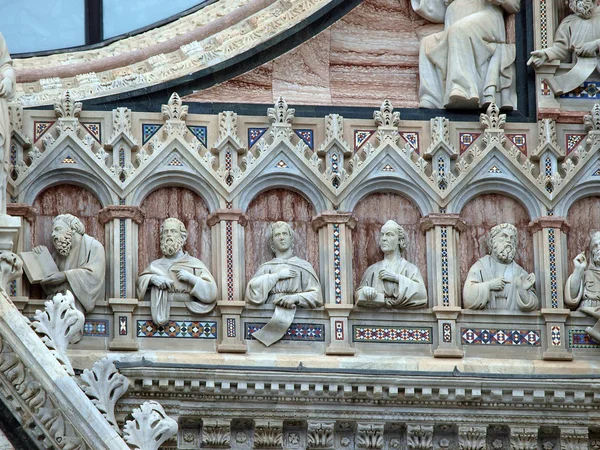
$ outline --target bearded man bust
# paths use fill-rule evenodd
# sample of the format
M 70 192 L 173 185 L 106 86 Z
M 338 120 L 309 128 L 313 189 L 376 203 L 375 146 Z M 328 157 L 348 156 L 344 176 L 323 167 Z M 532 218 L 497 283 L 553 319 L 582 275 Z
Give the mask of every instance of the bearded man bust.
M 187 231 L 184 224 L 176 218 L 168 218 L 163 223 L 160 229 L 160 246 L 163 257 L 152 262 L 142 273 L 138 278 L 137 287 L 138 300 L 143 301 L 146 296 L 150 297 L 152 320 L 158 325 L 165 325 L 169 320 L 171 304 L 175 301 L 182 301 L 191 312 L 198 314 L 208 314 L 215 308 L 217 294 L 217 285 L 212 275 L 203 262 L 183 251 L 187 238 Z
M 85 233 L 85 226 L 76 216 L 69 214 L 60 214 L 53 219 L 52 237 L 56 252 L 51 255 L 59 270 L 40 282 L 47 296 L 51 297 L 58 293 L 65 294 L 67 290 L 71 291 L 80 305 L 89 313 L 93 310 L 98 300 L 105 299 L 105 250 L 101 243 Z M 39 246 L 31 250 L 37 253 L 41 253 L 45 246 Z
M 495 226 L 490 231 L 487 238 L 487 244 L 490 253 L 477 261 L 470 269 L 463 290 L 463 301 L 465 309 L 485 309 L 532 311 L 538 308 L 539 301 L 534 288 L 536 279 L 533 273 L 529 274 L 519 265 L 514 261 L 517 243 L 517 230 L 515 225 L 504 223 Z

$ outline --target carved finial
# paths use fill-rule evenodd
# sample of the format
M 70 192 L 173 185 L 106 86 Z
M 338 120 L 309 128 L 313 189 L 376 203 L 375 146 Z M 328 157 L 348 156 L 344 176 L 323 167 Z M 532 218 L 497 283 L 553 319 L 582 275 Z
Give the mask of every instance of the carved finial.
M 67 347 L 70 342 L 74 343 L 79 341 L 83 334 L 83 328 L 85 320 L 84 314 L 75 307 L 75 300 L 73 295 L 69 290 L 64 295 L 60 293 L 56 294 L 52 299 L 45 302 L 45 311 L 38 310 L 34 316 L 35 321 L 31 323 L 35 331 L 39 334 L 43 335 L 41 339 L 54 355 L 57 359 L 64 367 L 69 375 L 74 375 L 73 368 L 67 354 Z
M 449 127 L 449 120 L 444 117 L 436 117 L 430 120 L 431 134 L 431 143 L 437 143 L 442 142 L 450 144 Z
M 558 160 L 562 160 L 565 155 L 565 150 L 558 144 L 556 134 L 556 129 L 554 120 L 546 118 L 538 122 L 539 132 L 539 136 L 538 145 L 531 155 L 532 161 L 537 161 L 549 150 Z
M 188 112 L 188 105 L 183 105 L 181 99 L 177 93 L 173 93 L 170 98 L 167 105 L 162 105 L 161 109 L 164 120 L 179 120 L 183 121 L 186 119 Z
M 55 103 L 54 108 L 57 117 L 65 119 L 73 119 L 79 117 L 82 110 L 82 102 L 75 102 L 73 99 L 70 91 L 66 90 L 59 101 Z
M 289 108 L 284 98 L 280 96 L 274 105 L 274 108 L 269 108 L 267 112 L 269 118 L 273 124 L 291 124 L 295 116 L 295 109 Z
M 126 137 L 130 142 L 132 147 L 136 147 L 139 145 L 137 140 L 132 134 L 131 109 L 120 107 L 112 110 L 113 126 L 112 134 L 109 140 L 109 143 L 114 144 L 115 140 L 118 139 L 121 135 Z
M 491 102 L 486 112 L 480 115 L 480 123 L 483 127 L 485 129 L 489 131 L 503 129 L 505 125 L 506 119 L 506 114 L 500 114 L 500 110 L 495 102 Z
M 343 117 L 337 114 L 328 114 L 325 119 L 325 141 L 336 139 L 343 141 Z
M 591 110 L 590 114 L 584 116 L 584 125 L 588 131 L 600 131 L 600 103 L 595 103 Z
M 400 120 L 400 112 L 393 112 L 393 106 L 389 99 L 385 99 L 379 111 L 374 111 L 374 119 L 378 127 L 398 127 Z
M 23 133 L 23 109 L 22 105 L 18 102 L 9 102 L 8 107 L 9 114 L 11 127 L 11 131 L 15 131 Z
M 128 389 L 129 385 L 129 381 L 126 377 L 119 373 L 113 362 L 107 358 L 103 358 L 96 362 L 91 370 L 87 369 L 82 373 L 81 378 L 84 383 L 82 387 L 87 396 L 91 398 L 92 401 L 98 409 L 105 417 L 115 430 L 119 431 L 115 415 L 115 407 L 116 403 Z
M 154 401 L 149 401 L 142 404 L 140 408 L 134 409 L 132 413 L 134 420 L 127 421 L 124 426 L 124 437 L 125 441 L 136 449 L 141 450 L 158 450 L 161 444 L 175 435 L 178 430 L 178 425 L 176 421 L 167 416 L 164 410 L 160 404 Z

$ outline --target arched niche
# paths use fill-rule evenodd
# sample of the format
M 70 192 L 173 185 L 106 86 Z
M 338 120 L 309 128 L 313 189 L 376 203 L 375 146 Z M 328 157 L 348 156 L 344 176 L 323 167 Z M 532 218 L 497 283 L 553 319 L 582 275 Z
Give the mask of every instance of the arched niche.
M 367 196 L 360 200 L 352 212 L 358 223 L 352 233 L 353 249 L 353 274 L 355 291 L 365 271 L 368 267 L 384 258 L 379 246 L 379 236 L 382 225 L 388 220 L 394 220 L 406 230 L 408 243 L 404 256 L 408 261 L 416 265 L 419 269 L 426 285 L 427 285 L 426 240 L 424 233 L 420 231 L 420 225 L 421 215 L 417 206 L 407 198 L 399 194 L 391 193 L 375 193 Z
M 250 202 L 246 213 L 248 221 L 245 231 L 245 264 L 246 282 L 254 275 L 261 264 L 270 260 L 274 257 L 268 245 L 268 228 L 271 223 L 278 221 L 284 221 L 290 224 L 294 231 L 294 248 L 296 256 L 309 261 L 317 273 L 319 273 L 319 250 L 318 233 L 313 230 L 311 223 L 313 217 L 316 213 L 312 204 L 300 194 L 294 191 L 279 188 L 269 190 L 260 194 Z
M 460 234 L 459 251 L 460 251 L 461 287 L 464 283 L 468 271 L 477 260 L 488 253 L 486 238 L 489 231 L 492 227 L 501 223 L 510 223 L 516 226 L 518 233 L 517 253 L 514 260 L 529 273 L 534 272 L 534 257 L 533 240 L 528 228 L 530 220 L 529 214 L 523 205 L 513 198 L 499 194 L 483 194 L 472 199 L 462 208 L 461 217 L 466 223 L 466 230 Z
M 31 234 L 31 248 L 40 245 L 46 246 L 52 254 L 55 250 L 51 235 L 53 218 L 58 215 L 68 213 L 77 216 L 83 223 L 87 234 L 93 237 L 104 245 L 105 238 L 104 227 L 98 220 L 98 215 L 102 207 L 100 201 L 93 193 L 82 187 L 76 185 L 60 184 L 48 188 L 39 193 L 32 205 L 37 209 L 38 213 L 32 225 Z M 44 298 L 45 296 L 39 284 L 30 285 L 30 298 Z
M 570 226 L 567 239 L 567 244 L 568 276 L 572 273 L 574 268 L 573 259 L 580 253 L 585 250 L 589 261 L 589 255 L 587 252 L 589 248 L 590 238 L 591 232 L 600 231 L 600 196 L 593 196 L 580 199 L 572 204 L 567 213 L 567 220 Z
M 145 218 L 139 227 L 138 236 L 139 249 L 138 258 L 138 268 L 139 272 L 143 271 L 151 262 L 162 257 L 160 249 L 160 226 L 165 219 L 171 217 L 177 218 L 183 222 L 188 232 L 187 241 L 184 248 L 189 254 L 200 259 L 211 269 L 211 232 L 207 222 L 209 211 L 207 205 L 200 196 L 188 189 L 181 187 L 163 187 L 152 192 L 142 201 L 140 208 Z

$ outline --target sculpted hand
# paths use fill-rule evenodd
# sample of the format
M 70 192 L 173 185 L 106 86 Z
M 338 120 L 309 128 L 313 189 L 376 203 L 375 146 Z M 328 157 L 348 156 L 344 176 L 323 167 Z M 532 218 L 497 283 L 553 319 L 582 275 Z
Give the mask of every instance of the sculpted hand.
M 10 97 L 12 94 L 13 88 L 11 79 L 7 77 L 5 77 L 1 79 L 0 84 L 0 97 Z
M 41 284 L 52 285 L 57 285 L 62 283 L 66 281 L 66 275 L 62 272 L 56 272 L 48 277 L 41 281 Z
M 41 254 L 46 247 L 42 245 L 41 245 L 33 248 L 32 251 L 33 252 L 37 254 Z
M 299 303 L 299 301 L 296 295 L 293 295 L 289 296 L 284 296 L 274 302 L 275 305 L 280 306 L 284 308 L 291 309 L 295 309 L 297 304 Z
M 397 274 L 392 271 L 385 269 L 384 269 L 379 272 L 379 279 L 383 280 L 384 281 L 388 281 L 397 283 L 399 282 L 399 278 Z
M 181 281 L 191 284 L 195 284 L 197 279 L 197 277 L 192 274 L 191 273 L 184 270 L 179 270 L 176 275 L 178 280 Z
M 531 58 L 528 60 L 527 65 L 533 65 L 534 68 L 538 68 L 542 65 L 546 63 L 548 61 L 548 57 L 544 50 L 536 50 L 532 52 L 531 53 Z
M 280 280 L 295 278 L 298 274 L 297 270 L 292 269 L 282 269 L 277 273 L 279 281 Z
M 520 283 L 520 288 L 524 290 L 528 290 L 532 288 L 535 282 L 535 275 L 532 273 L 526 277 L 522 277 Z
M 508 281 L 503 278 L 495 278 L 487 282 L 490 290 L 493 291 L 502 291 Z
M 174 285 L 173 281 L 165 277 L 157 275 L 155 275 L 151 278 L 150 283 L 160 289 L 172 289 Z
M 577 56 L 584 57 L 591 57 L 595 56 L 598 52 L 598 45 L 595 41 L 591 41 L 574 47 L 572 50 Z
M 364 296 L 367 301 L 374 301 L 377 295 L 377 291 L 374 288 L 367 286 L 365 287 L 364 287 L 362 293 L 363 291 Z
M 586 255 L 585 257 L 585 252 L 583 252 L 578 255 L 577 255 L 573 261 L 574 263 L 575 271 L 582 273 L 586 270 L 588 265 Z

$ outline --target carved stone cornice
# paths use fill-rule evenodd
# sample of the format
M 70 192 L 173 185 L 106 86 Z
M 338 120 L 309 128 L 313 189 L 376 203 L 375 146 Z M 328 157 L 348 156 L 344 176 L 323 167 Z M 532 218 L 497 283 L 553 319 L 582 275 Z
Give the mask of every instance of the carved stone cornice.
M 431 213 L 421 219 L 420 224 L 420 228 L 422 232 L 425 232 L 432 228 L 436 226 L 448 226 L 452 227 L 456 229 L 460 232 L 463 232 L 466 228 L 466 224 L 459 214 L 451 214 L 435 213 Z
M 207 219 L 207 224 L 211 227 L 222 221 L 234 221 L 238 222 L 241 226 L 245 227 L 248 222 L 247 216 L 240 210 L 234 209 L 218 209 L 209 215 Z
M 101 224 L 105 225 L 109 222 L 115 219 L 132 219 L 136 224 L 141 224 L 144 219 L 144 215 L 140 208 L 135 206 L 121 205 L 109 205 L 101 210 L 98 215 L 98 219 Z
M 324 211 L 317 216 L 313 217 L 311 224 L 314 230 L 317 231 L 328 224 L 344 224 L 351 229 L 354 229 L 357 223 L 356 219 L 353 217 L 351 212 Z
M 528 227 L 531 233 L 535 233 L 544 229 L 550 228 L 559 229 L 564 233 L 568 233 L 570 226 L 567 221 L 567 219 L 563 217 L 551 216 L 543 216 L 536 219 L 529 223 Z
M 38 209 L 29 204 L 21 203 L 8 203 L 7 206 L 7 214 L 13 216 L 19 217 L 23 217 L 28 223 L 33 223 L 39 213 Z

